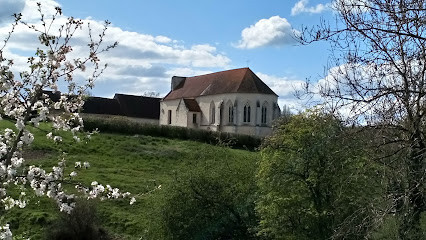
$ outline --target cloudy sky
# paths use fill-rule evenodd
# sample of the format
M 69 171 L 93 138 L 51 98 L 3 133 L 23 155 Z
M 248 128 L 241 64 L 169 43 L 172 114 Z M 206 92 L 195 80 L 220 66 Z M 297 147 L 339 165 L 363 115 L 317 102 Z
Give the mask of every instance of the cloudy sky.
M 110 65 L 101 77 L 92 91 L 93 96 L 111 97 L 116 93 L 141 95 L 145 92 L 154 91 L 163 96 L 170 90 L 170 80 L 172 76 L 191 76 L 218 71 L 244 67 L 249 67 L 280 96 L 279 101 L 280 105 L 286 104 L 295 109 L 301 109 L 305 103 L 297 101 L 293 94 L 307 78 L 314 81 L 322 78 L 329 54 L 327 43 L 317 43 L 307 46 L 302 46 L 295 41 L 294 36 L 300 33 L 300 29 L 318 24 L 321 18 L 330 19 L 334 16 L 329 7 L 331 0 L 214 0 L 199 1 L 193 0 L 132 0 L 35 0 L 0 0 L 0 39 L 10 30 L 11 14 L 21 12 L 28 23 L 38 20 L 36 2 L 41 2 L 47 16 L 52 13 L 54 5 L 62 8 L 64 17 L 73 16 L 90 22 L 94 30 L 100 29 L 103 20 L 109 20 L 112 24 L 107 33 L 106 42 L 119 41 L 119 46 L 101 58 Z M 7 53 L 17 59 L 18 64 L 25 64 L 25 56 L 33 54 L 37 41 L 37 36 L 24 29 L 18 29 L 10 41 Z M 83 40 L 86 36 L 82 33 L 75 38 Z M 75 47 L 76 54 L 84 49 Z

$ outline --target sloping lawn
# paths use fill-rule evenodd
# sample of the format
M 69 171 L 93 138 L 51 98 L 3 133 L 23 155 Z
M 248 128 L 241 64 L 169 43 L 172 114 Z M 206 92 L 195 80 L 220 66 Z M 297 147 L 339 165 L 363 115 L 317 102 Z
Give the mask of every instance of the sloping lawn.
M 234 164 L 254 166 L 259 153 L 231 149 L 190 141 L 175 140 L 150 136 L 109 134 L 100 133 L 92 136 L 90 141 L 74 142 L 69 134 L 61 133 L 64 138 L 63 143 L 55 144 L 46 138 L 48 125 L 41 125 L 40 129 L 32 129 L 35 134 L 35 142 L 24 152 L 29 164 L 39 166 L 49 170 L 57 164 L 59 158 L 65 153 L 68 167 L 67 173 L 74 171 L 74 163 L 78 161 L 90 163 L 90 168 L 79 171 L 75 180 L 89 186 L 92 181 L 97 181 L 104 185 L 108 184 L 125 192 L 130 192 L 136 197 L 137 201 L 134 205 L 129 205 L 129 199 L 95 201 L 102 226 L 118 239 L 163 239 L 163 226 L 160 220 L 160 215 L 162 203 L 168 185 L 172 183 L 177 175 L 188 170 L 198 161 L 203 161 L 211 156 L 202 155 L 214 152 L 215 164 L 226 164 L 231 158 Z M 46 197 L 35 197 L 28 191 L 30 201 L 26 209 L 16 209 L 2 213 L 1 222 L 9 222 L 15 236 L 41 240 L 58 215 L 56 204 Z M 0 124 L 0 128 L 14 128 L 13 123 L 3 120 Z M 70 185 L 69 190 L 74 191 Z

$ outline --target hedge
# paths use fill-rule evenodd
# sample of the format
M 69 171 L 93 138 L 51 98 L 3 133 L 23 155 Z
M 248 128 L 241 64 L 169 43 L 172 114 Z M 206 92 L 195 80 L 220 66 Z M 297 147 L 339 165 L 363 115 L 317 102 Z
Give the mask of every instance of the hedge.
M 261 138 L 249 135 L 237 134 L 222 132 L 216 132 L 198 129 L 194 129 L 182 127 L 164 125 L 160 125 L 145 123 L 141 123 L 129 120 L 124 117 L 110 117 L 106 118 L 87 116 L 83 118 L 85 130 L 90 131 L 97 129 L 102 132 L 126 134 L 131 135 L 139 134 L 157 137 L 162 137 L 185 140 L 192 140 L 216 145 L 220 144 L 230 146 L 228 147 L 250 150 L 257 150 L 261 143 Z

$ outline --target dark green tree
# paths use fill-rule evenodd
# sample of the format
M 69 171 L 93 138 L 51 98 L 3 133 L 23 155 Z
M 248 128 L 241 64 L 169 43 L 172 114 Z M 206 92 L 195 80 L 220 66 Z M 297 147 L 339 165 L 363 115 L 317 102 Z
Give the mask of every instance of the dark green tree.
M 308 112 L 292 116 L 287 123 L 277 127 L 272 135 L 266 139 L 261 152 L 262 157 L 259 166 L 257 181 L 259 189 L 259 198 L 257 202 L 257 210 L 261 218 L 259 234 L 268 238 L 301 240 L 306 239 L 361 239 L 368 235 L 373 226 L 370 206 L 374 205 L 380 199 L 375 199 L 381 189 L 376 178 L 376 168 L 365 156 L 362 146 L 359 146 L 356 138 L 346 130 L 339 120 L 332 116 L 316 112 Z
M 255 229 L 257 222 L 254 203 L 256 188 L 255 179 L 256 159 L 253 159 L 252 154 L 242 161 L 235 158 L 228 148 L 224 147 L 219 150 L 207 147 L 197 152 L 196 161 L 191 163 L 191 170 L 187 172 L 178 172 L 174 183 L 169 188 L 165 189 L 166 194 L 165 203 L 162 209 L 162 218 L 169 239 L 252 239 L 256 238 Z M 245 154 L 244 150 L 239 154 Z
M 426 212 L 426 160 L 425 156 L 426 148 L 425 124 L 426 118 L 425 110 L 426 96 L 426 0 L 334 0 L 333 5 L 336 16 L 336 27 L 324 22 L 312 30 L 305 29 L 302 39 L 304 43 L 322 40 L 330 41 L 333 54 L 331 58 L 336 65 L 320 85 L 320 93 L 331 111 L 335 112 L 343 110 L 347 113 L 347 120 L 364 128 L 382 130 L 381 134 L 376 134 L 373 147 L 384 153 L 376 159 L 386 165 L 394 178 L 392 182 L 393 191 L 386 195 L 393 204 L 389 211 L 389 215 L 396 215 L 399 220 L 399 239 L 425 239 L 421 226 L 422 217 Z M 392 151 L 379 150 L 390 146 Z M 399 165 L 394 163 L 396 158 Z
M 74 208 L 70 214 L 64 213 L 60 213 L 57 220 L 47 229 L 46 234 L 46 239 L 55 240 L 107 240 L 112 239 L 109 235 L 105 229 L 100 226 L 100 221 L 97 215 L 95 203 L 85 200 L 78 200 L 75 208 Z

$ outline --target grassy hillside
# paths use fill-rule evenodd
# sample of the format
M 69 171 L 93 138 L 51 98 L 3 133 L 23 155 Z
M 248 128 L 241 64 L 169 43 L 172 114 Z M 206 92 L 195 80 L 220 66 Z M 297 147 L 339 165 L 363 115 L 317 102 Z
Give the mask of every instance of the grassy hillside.
M 241 150 L 237 150 L 190 141 L 185 141 L 139 135 L 101 134 L 94 135 L 90 141 L 77 143 L 73 141 L 69 135 L 64 135 L 64 141 L 60 144 L 55 144 L 45 138 L 48 125 L 44 125 L 34 131 L 36 140 L 26 152 L 25 156 L 29 163 L 49 169 L 56 164 L 62 153 L 66 153 L 67 165 L 72 167 L 67 171 L 71 172 L 76 161 L 90 161 L 91 168 L 80 172 L 76 179 L 88 185 L 95 180 L 104 185 L 108 184 L 125 192 L 127 191 L 137 196 L 137 202 L 133 205 L 129 205 L 129 199 L 96 201 L 97 210 L 103 227 L 119 239 L 160 239 L 164 237 L 163 225 L 160 220 L 163 202 L 169 187 L 179 176 L 192 171 L 207 161 L 214 165 L 220 166 L 237 165 L 254 171 L 255 163 L 258 153 Z M 13 209 L 1 217 L 2 222 L 10 222 L 15 235 L 40 239 L 58 216 L 58 211 L 55 204 L 50 199 L 33 197 L 26 209 Z M 1 121 L 0 128 L 13 128 L 13 122 Z M 161 189 L 155 189 L 161 185 Z

